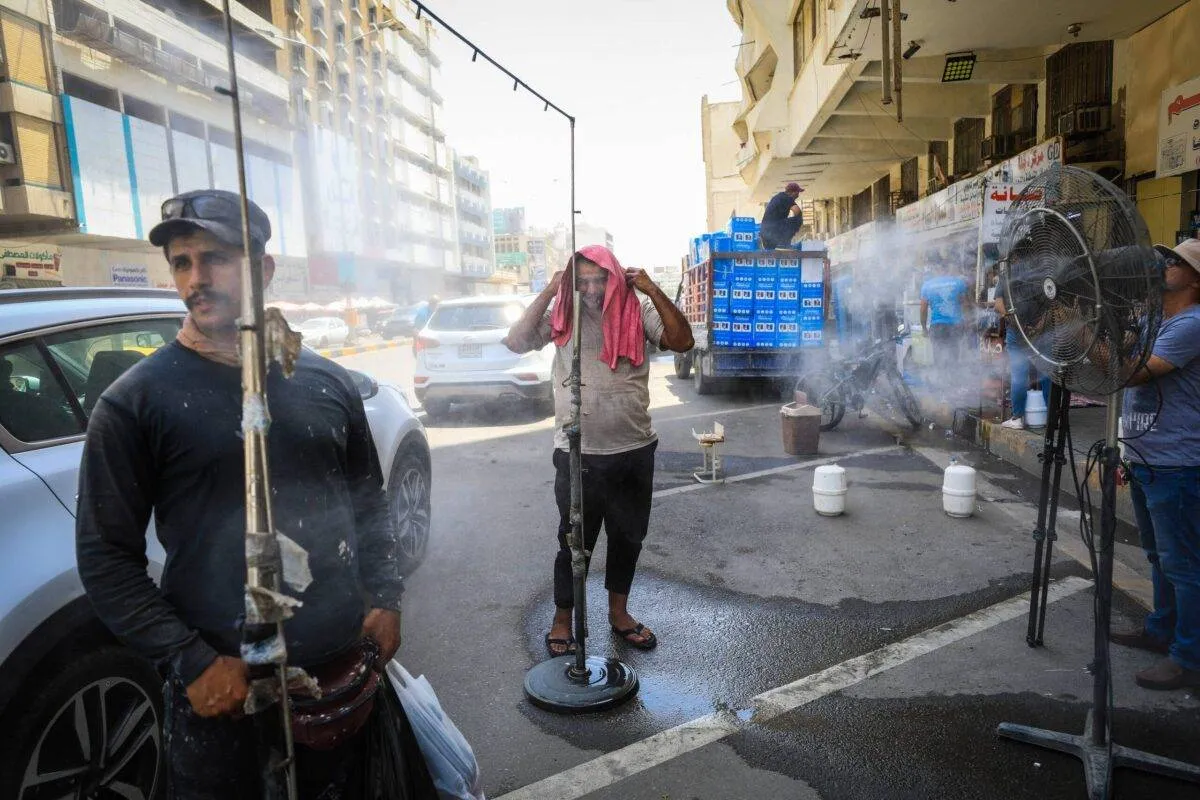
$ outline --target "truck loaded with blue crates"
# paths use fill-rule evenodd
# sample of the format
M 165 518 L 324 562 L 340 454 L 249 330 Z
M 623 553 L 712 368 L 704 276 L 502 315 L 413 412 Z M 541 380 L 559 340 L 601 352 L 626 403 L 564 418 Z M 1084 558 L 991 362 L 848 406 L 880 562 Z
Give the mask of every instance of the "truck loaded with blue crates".
M 760 250 L 758 225 L 753 218 L 733 216 L 725 230 L 696 237 L 693 241 L 676 302 L 692 325 L 695 342 L 693 351 L 675 356 L 675 374 L 681 378 L 692 377 L 698 394 L 710 394 L 735 382 L 751 380 L 772 381 L 788 392 L 802 369 L 806 352 L 823 345 L 826 258 L 823 242 L 802 242 L 793 249 Z

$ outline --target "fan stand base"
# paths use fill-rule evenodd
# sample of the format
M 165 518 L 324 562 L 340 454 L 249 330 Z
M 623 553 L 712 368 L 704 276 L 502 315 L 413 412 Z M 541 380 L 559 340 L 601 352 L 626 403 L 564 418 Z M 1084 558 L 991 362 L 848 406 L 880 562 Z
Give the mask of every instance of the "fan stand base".
M 638 689 L 639 681 L 635 670 L 617 659 L 588 656 L 585 661 L 586 671 L 581 675 L 576 675 L 576 656 L 567 654 L 541 662 L 530 669 L 525 678 L 525 693 L 533 704 L 548 711 L 571 714 L 598 711 L 614 707 L 632 698 Z
M 1082 736 L 1051 731 L 1010 723 L 1001 723 L 997 730 L 998 735 L 1025 743 L 1075 756 L 1083 762 L 1088 800 L 1108 800 L 1111 796 L 1112 773 L 1115 768 L 1129 768 L 1200 784 L 1200 767 L 1115 744 L 1111 744 L 1111 756 L 1108 744 L 1097 742 L 1093 734 L 1093 714 L 1089 711 Z

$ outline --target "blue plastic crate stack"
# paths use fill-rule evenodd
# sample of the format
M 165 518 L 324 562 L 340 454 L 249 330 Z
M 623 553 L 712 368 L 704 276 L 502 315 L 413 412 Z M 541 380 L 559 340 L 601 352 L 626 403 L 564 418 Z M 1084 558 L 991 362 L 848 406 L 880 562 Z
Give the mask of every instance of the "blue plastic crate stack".
M 712 258 L 712 333 L 714 346 L 748 348 L 778 348 L 819 347 L 823 342 L 823 272 L 821 260 L 788 256 L 787 251 L 768 254 L 758 250 L 759 225 L 753 218 L 733 216 L 724 231 L 703 234 L 692 240 L 691 260 L 695 265 Z M 721 253 L 732 257 L 713 258 Z

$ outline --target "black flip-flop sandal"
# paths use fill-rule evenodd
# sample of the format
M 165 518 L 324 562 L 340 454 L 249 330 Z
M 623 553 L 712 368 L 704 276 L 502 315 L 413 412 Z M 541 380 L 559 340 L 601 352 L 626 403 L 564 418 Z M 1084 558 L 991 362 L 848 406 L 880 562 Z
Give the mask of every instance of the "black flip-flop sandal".
M 567 639 L 555 638 L 551 638 L 548 632 L 544 639 L 546 648 L 549 655 L 553 658 L 565 655 L 573 655 L 576 651 L 577 645 L 573 637 Z M 562 652 L 556 652 L 552 647 L 556 645 L 567 648 Z
M 621 637 L 623 641 L 636 648 L 643 650 L 650 650 L 657 646 L 657 637 L 652 631 L 648 631 L 643 624 L 639 623 L 634 627 L 622 630 L 612 625 L 612 632 Z M 632 636 L 648 636 L 644 641 L 632 640 L 627 637 Z

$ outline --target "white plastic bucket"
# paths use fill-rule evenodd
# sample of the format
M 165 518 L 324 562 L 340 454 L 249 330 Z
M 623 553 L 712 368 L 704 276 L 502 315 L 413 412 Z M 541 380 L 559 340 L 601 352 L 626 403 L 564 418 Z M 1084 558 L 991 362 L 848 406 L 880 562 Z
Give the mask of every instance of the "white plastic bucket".
M 845 498 L 847 491 L 847 482 L 845 469 L 837 465 L 826 465 L 817 467 L 814 473 L 813 490 L 814 508 L 818 514 L 825 516 L 839 516 L 845 511 Z
M 1047 416 L 1048 412 L 1045 400 L 1039 387 L 1028 391 L 1025 418 L 1026 425 L 1033 428 L 1046 426 L 1047 421 Z
M 973 468 L 962 465 L 952 464 L 944 471 L 943 494 L 943 509 L 947 515 L 957 518 L 964 518 L 972 516 L 976 502 L 976 473 Z

